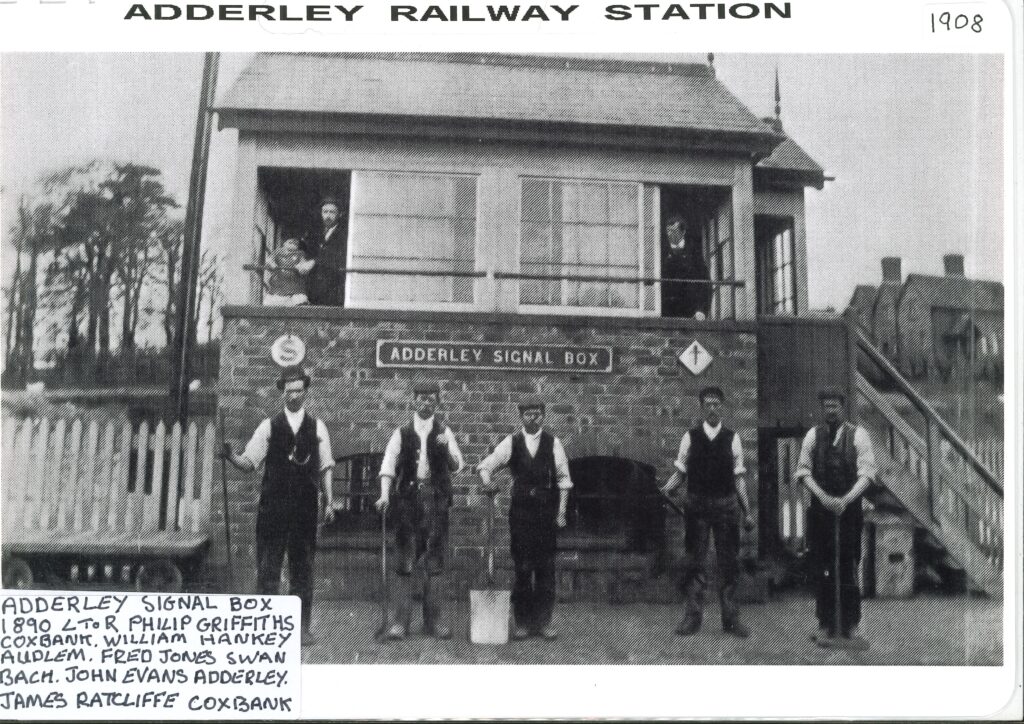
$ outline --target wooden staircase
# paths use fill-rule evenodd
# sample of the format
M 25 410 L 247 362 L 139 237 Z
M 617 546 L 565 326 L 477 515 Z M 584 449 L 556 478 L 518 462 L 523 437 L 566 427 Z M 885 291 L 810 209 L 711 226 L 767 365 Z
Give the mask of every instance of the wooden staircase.
M 965 572 L 972 587 L 991 596 L 1001 596 L 1003 579 L 1003 488 L 1001 479 L 984 464 L 975 453 L 868 339 L 858 328 L 855 334 L 859 362 L 874 365 L 892 388 L 880 389 L 859 371 L 853 373 L 859 411 L 858 423 L 869 432 L 878 464 L 878 480 Z M 894 402 L 911 411 L 911 415 L 903 414 Z

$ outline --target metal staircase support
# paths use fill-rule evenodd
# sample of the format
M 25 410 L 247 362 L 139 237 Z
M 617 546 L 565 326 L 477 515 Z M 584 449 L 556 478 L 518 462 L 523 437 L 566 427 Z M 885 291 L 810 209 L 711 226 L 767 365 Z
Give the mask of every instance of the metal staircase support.
M 905 398 L 921 418 L 915 424 L 905 418 L 892 403 L 887 394 L 879 390 L 859 372 L 855 372 L 854 386 L 859 397 L 865 403 L 858 421 L 870 434 L 878 462 L 879 480 L 964 569 L 973 585 L 991 596 L 1001 596 L 1003 559 L 1003 488 L 1001 480 L 980 459 L 970 447 L 880 352 L 860 329 L 854 328 L 857 349 L 890 379 L 896 391 Z

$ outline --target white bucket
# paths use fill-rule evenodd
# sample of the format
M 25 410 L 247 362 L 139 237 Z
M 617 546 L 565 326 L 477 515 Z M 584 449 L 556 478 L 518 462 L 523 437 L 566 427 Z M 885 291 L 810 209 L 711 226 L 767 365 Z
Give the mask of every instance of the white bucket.
M 506 590 L 470 590 L 470 641 L 475 644 L 501 645 L 507 643 L 509 638 L 510 592 Z

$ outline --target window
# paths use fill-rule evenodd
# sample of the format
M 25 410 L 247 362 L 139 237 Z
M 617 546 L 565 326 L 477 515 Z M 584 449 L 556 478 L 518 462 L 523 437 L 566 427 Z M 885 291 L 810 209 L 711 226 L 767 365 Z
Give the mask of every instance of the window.
M 476 265 L 476 177 L 468 175 L 357 171 L 352 173 L 350 249 L 349 267 L 356 270 L 418 271 L 439 273 L 434 275 L 352 273 L 348 285 L 349 301 L 356 305 L 380 306 L 404 303 L 411 306 L 472 305 L 475 299 L 475 286 L 473 277 L 445 275 L 449 273 L 473 273 Z
M 735 256 L 732 235 L 732 208 L 730 203 L 722 203 L 712 217 L 708 220 L 705 232 L 706 252 L 711 279 L 719 281 L 735 279 Z M 716 286 L 713 292 L 711 310 L 711 318 L 735 318 L 736 296 L 735 286 Z
M 655 296 L 640 282 L 610 282 L 602 279 L 609 277 L 637 279 L 645 273 L 652 273 L 657 223 L 653 221 L 654 193 L 638 183 L 536 179 L 523 179 L 521 193 L 520 274 L 541 277 L 520 280 L 519 304 L 532 306 L 611 310 L 654 310 Z M 558 277 L 589 277 L 581 281 Z
M 772 292 L 770 302 L 770 313 L 777 315 L 796 315 L 796 300 L 793 228 L 789 226 L 774 235 L 771 242 L 770 254 L 771 264 Z
M 377 477 L 383 457 L 382 453 L 356 454 L 337 460 L 332 475 L 332 493 L 335 521 L 323 531 L 325 536 L 341 538 L 370 545 L 375 541 L 380 524 L 380 519 L 374 505 L 380 491 Z

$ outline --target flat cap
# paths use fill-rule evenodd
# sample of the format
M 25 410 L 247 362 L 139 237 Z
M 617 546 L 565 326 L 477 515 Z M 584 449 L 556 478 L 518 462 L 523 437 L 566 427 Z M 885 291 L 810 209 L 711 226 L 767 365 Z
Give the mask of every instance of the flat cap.
M 523 398 L 518 404 L 518 408 L 520 412 L 532 409 L 538 409 L 542 412 L 545 411 L 545 403 L 543 399 L 536 395 L 530 395 Z
M 282 368 L 280 375 L 276 383 L 277 388 L 283 391 L 286 384 L 291 381 L 302 380 L 307 388 L 312 380 L 301 365 L 293 365 Z
M 322 198 L 320 203 L 320 207 L 328 205 L 334 205 L 335 207 L 340 209 L 340 205 L 336 197 L 332 195 L 327 195 Z
M 842 389 L 836 386 L 828 386 L 820 390 L 818 397 L 820 401 L 831 400 L 838 400 L 845 403 L 846 399 L 846 394 Z
M 420 380 L 414 383 L 413 388 L 413 392 L 415 395 L 426 394 L 431 394 L 440 396 L 440 389 L 437 382 Z

